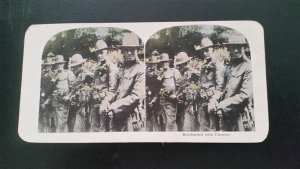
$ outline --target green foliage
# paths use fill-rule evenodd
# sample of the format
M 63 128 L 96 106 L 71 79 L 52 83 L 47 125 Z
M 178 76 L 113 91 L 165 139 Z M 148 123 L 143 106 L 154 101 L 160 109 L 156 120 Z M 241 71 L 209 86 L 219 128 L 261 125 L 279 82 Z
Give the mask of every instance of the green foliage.
M 152 35 L 146 44 L 146 57 L 151 55 L 152 51 L 156 50 L 160 53 L 165 52 L 169 54 L 172 59 L 173 59 L 175 55 L 179 52 L 183 51 L 187 52 L 189 56 L 198 57 L 196 56 L 200 54 L 194 49 L 194 45 L 199 45 L 202 38 L 207 37 L 211 39 L 214 44 L 220 44 L 226 42 L 228 37 L 229 32 L 231 29 L 226 27 L 220 26 L 195 25 L 194 25 L 187 26 L 177 26 L 161 30 Z
M 60 54 L 64 56 L 65 60 L 68 61 L 71 56 L 76 53 L 80 54 L 85 58 L 95 59 L 95 54 L 90 52 L 89 48 L 94 47 L 97 40 L 100 39 L 104 39 L 108 46 L 117 46 L 122 44 L 123 34 L 130 31 L 125 29 L 108 27 L 106 28 L 83 28 L 73 29 L 62 32 L 55 35 L 49 40 L 45 46 L 43 53 L 43 60 L 50 51 L 56 55 Z

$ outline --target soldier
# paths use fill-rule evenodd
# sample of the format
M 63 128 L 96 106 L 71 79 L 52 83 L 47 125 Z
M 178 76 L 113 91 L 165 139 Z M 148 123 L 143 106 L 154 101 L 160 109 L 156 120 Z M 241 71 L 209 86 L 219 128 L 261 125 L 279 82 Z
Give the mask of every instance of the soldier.
M 188 64 L 192 57 L 190 57 L 184 52 L 179 52 L 176 56 L 175 55 L 174 64 L 181 74 L 182 78 L 178 80 L 177 96 L 178 100 L 177 111 L 176 122 L 177 120 L 178 131 L 196 131 L 198 128 L 198 112 L 199 114 L 198 109 L 197 101 L 199 96 L 198 95 L 199 88 L 197 84 L 199 77 L 199 72 L 189 67 Z
M 139 101 L 145 97 L 145 65 L 138 60 L 138 49 L 142 48 L 142 45 L 139 44 L 139 39 L 137 35 L 133 33 L 126 33 L 123 38 L 120 48 L 124 58 L 124 68 L 121 73 L 124 76 L 122 76 L 114 98 L 111 103 L 108 107 L 108 115 L 111 117 L 110 126 L 111 131 L 132 131 L 130 130 L 138 131 L 143 126 L 138 119 L 138 109 Z
M 39 132 L 54 132 L 53 124 L 54 126 L 53 118 L 54 120 L 53 111 L 54 111 L 52 105 L 52 95 L 55 85 L 56 84 L 51 81 L 52 79 L 52 68 L 54 64 L 53 58 L 49 54 L 51 53 L 49 53 L 46 58 L 43 62 L 42 64 L 41 83 L 40 105 L 39 118 Z
M 160 74 L 158 78 L 161 82 L 161 87 L 159 95 L 160 110 L 159 114 L 161 114 L 163 119 L 162 130 L 165 131 L 177 131 L 176 116 L 176 109 L 177 105 L 176 100 L 176 81 L 180 79 L 181 77 L 180 73 L 177 69 L 173 68 L 170 68 L 170 62 L 173 59 L 169 59 L 169 55 L 166 53 L 162 53 L 160 57 L 160 66 L 162 69 Z
M 159 55 L 157 51 L 154 51 L 151 57 L 147 60 L 146 61 L 147 66 L 146 73 L 146 85 L 147 83 L 146 90 L 146 118 L 147 122 L 146 123 L 147 131 L 161 131 L 161 127 L 162 119 L 160 115 L 158 115 L 158 106 L 159 108 L 158 101 L 158 96 L 160 88 L 161 83 L 160 82 L 157 78 L 158 78 L 157 73 L 157 64 L 159 63 L 158 59 L 157 59 Z
M 55 66 L 56 66 L 53 78 L 53 80 L 55 83 L 55 89 L 53 93 L 53 104 L 55 115 L 56 132 L 67 132 L 68 130 L 67 125 L 67 121 L 69 110 L 70 103 L 69 98 L 70 100 L 69 91 L 70 93 L 70 88 L 69 86 L 71 85 L 75 78 L 74 74 L 69 70 L 65 70 L 64 67 L 66 61 L 65 61 L 63 56 L 58 54 L 55 58 Z
M 93 103 L 91 113 L 91 132 L 100 132 L 109 131 L 109 120 L 106 114 L 106 109 L 109 104 L 109 102 L 112 98 L 116 91 L 117 86 L 117 82 L 118 70 L 117 66 L 108 59 L 108 51 L 109 47 L 107 45 L 104 40 L 97 40 L 95 47 L 95 53 L 97 57 L 98 61 L 94 74 L 94 87 L 95 91 L 93 93 Z
M 203 38 L 201 41 L 200 46 L 201 47 L 196 50 L 200 51 L 202 56 L 204 56 L 203 61 L 203 63 L 201 67 L 200 80 L 200 85 L 201 89 L 200 93 L 201 101 L 199 109 L 200 113 L 200 130 L 203 131 L 215 131 L 219 129 L 217 116 L 214 111 L 208 111 L 208 109 L 211 105 L 215 104 L 215 102 L 213 98 L 213 95 L 220 95 L 224 87 L 223 84 L 223 77 L 224 67 L 222 62 L 218 62 L 214 60 L 213 59 L 214 46 L 212 42 L 209 38 Z
M 251 67 L 249 62 L 245 59 L 244 54 L 244 48 L 247 43 L 245 37 L 241 34 L 237 32 L 233 31 L 230 35 L 227 44 L 225 44 L 230 54 L 230 63 L 225 68 L 225 87 L 223 95 L 219 98 L 217 98 L 220 102 L 216 105 L 217 109 L 217 113 L 221 119 L 220 123 L 220 127 L 222 131 L 243 131 L 244 127 L 242 123 L 242 116 L 244 113 L 245 108 L 249 102 L 249 98 L 252 94 L 252 80 Z
M 71 102 L 68 119 L 68 128 L 69 132 L 74 132 L 72 131 L 78 132 L 89 131 L 89 119 L 90 107 L 89 102 L 90 98 L 90 94 L 88 89 L 84 88 L 89 83 L 88 79 L 90 79 L 93 75 L 91 72 L 86 69 L 85 70 L 84 63 L 87 61 L 79 54 L 74 54 L 70 59 L 69 66 L 73 72 L 74 76 L 75 74 L 75 79 L 72 85 L 72 90 L 70 94 Z

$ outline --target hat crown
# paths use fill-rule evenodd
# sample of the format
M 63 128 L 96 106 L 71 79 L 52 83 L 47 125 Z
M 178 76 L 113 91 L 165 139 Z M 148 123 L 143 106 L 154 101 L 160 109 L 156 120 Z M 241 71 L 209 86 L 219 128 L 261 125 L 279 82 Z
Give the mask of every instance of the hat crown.
M 55 57 L 55 55 L 51 52 L 50 51 L 47 55 L 47 57 Z
M 159 54 L 160 53 L 156 50 L 154 50 L 151 54 L 154 56 L 158 56 Z
M 154 63 L 152 64 L 157 63 L 159 62 L 158 57 L 160 56 L 154 55 L 150 56 L 146 61 L 146 63 L 150 63 L 148 64 Z
M 56 63 L 54 62 L 54 58 L 52 57 L 46 57 L 43 61 L 42 59 L 42 64 L 49 65 Z
M 170 61 L 169 56 L 167 53 L 162 53 L 160 56 L 160 61 Z
M 83 55 L 78 54 L 74 54 L 74 56 L 73 54 L 70 60 L 70 64 L 73 64 L 82 63 L 84 60 L 82 56 Z
M 122 41 L 122 46 L 139 46 L 139 40 L 138 36 L 134 33 L 126 33 L 123 38 Z
M 204 38 L 201 40 L 200 47 L 203 48 L 208 47 L 213 45 L 212 41 L 208 38 Z
M 246 39 L 242 34 L 235 31 L 231 33 L 228 39 L 228 43 L 231 44 L 244 44 L 248 43 L 246 41 Z
M 177 64 L 181 64 L 187 62 L 192 58 L 188 56 L 186 52 L 180 52 L 175 56 L 174 63 Z
M 55 58 L 55 63 L 58 63 L 65 62 L 63 55 L 57 55 Z
M 98 40 L 95 45 L 95 51 L 105 49 L 107 48 L 107 45 L 105 41 L 103 40 Z

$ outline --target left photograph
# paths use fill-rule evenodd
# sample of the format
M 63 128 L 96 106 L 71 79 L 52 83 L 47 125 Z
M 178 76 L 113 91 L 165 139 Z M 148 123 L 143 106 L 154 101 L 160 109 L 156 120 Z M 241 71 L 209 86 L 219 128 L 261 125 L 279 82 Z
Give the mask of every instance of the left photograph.
M 85 28 L 73 29 L 61 32 L 53 36 L 48 41 L 45 46 L 42 54 L 41 67 L 40 102 L 39 106 L 38 133 L 92 132 L 138 131 L 145 131 L 145 76 L 144 53 L 144 44 L 137 34 L 126 29 L 110 27 L 99 27 L 95 28 Z

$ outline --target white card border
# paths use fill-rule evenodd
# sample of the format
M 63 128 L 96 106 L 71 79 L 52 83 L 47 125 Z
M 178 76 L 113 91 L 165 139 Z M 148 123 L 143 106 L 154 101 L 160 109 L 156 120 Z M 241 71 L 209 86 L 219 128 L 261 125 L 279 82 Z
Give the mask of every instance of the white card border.
M 269 131 L 268 109 L 267 94 L 266 77 L 265 60 L 264 37 L 263 27 L 256 21 L 195 21 L 191 22 L 147 22 L 125 23 L 97 23 L 55 24 L 33 25 L 28 28 L 25 35 L 22 80 L 19 119 L 19 125 L 18 132 L 20 137 L 26 142 L 47 143 L 95 143 L 134 142 L 186 142 L 197 143 L 204 142 L 227 143 L 246 143 L 261 142 L 266 139 Z M 102 132 L 90 133 L 38 133 L 39 90 L 40 88 L 41 58 L 45 45 L 50 38 L 57 33 L 71 29 L 77 28 L 96 27 L 118 27 L 128 29 L 136 33 L 142 40 L 145 44 L 148 38 L 154 33 L 164 28 L 183 25 L 216 25 L 225 26 L 236 30 L 242 33 L 247 39 L 249 43 L 251 52 L 251 60 L 253 80 L 254 107 L 255 119 L 255 131 L 251 132 L 160 132 L 110 132 L 106 133 Z M 212 134 L 227 134 L 231 136 L 204 136 L 209 133 Z M 194 134 L 194 136 L 182 136 L 185 134 Z

